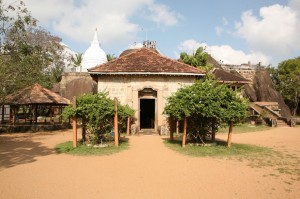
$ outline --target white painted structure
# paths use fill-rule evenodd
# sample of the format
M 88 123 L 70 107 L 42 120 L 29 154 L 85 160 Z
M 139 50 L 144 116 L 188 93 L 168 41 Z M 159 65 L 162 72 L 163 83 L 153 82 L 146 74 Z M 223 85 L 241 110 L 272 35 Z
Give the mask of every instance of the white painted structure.
M 100 44 L 98 40 L 97 29 L 94 34 L 94 37 L 89 48 L 87 49 L 83 55 L 82 64 L 82 68 L 80 72 L 87 72 L 87 69 L 92 68 L 96 66 L 107 62 L 107 58 L 106 54 L 100 46 Z

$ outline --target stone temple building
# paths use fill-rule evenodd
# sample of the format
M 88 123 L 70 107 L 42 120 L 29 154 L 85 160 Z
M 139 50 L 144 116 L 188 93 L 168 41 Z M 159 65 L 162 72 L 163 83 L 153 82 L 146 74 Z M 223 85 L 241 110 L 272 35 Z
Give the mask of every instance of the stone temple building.
M 156 42 L 145 42 L 142 48 L 129 49 L 124 51 L 117 59 L 107 62 L 106 54 L 101 48 L 98 39 L 96 30 L 91 46 L 86 51 L 83 56 L 82 67 L 82 72 L 73 72 L 64 74 L 60 83 L 56 86 L 55 91 L 70 100 L 75 96 L 85 93 L 108 92 L 111 98 L 117 97 L 122 104 L 127 104 L 136 111 L 135 116 L 132 120 L 132 131 L 139 132 L 145 132 L 168 133 L 167 116 L 163 112 L 168 97 L 183 85 L 189 85 L 193 84 L 195 80 L 204 76 L 205 72 L 194 67 L 161 55 L 156 49 Z
M 134 125 L 136 131 L 146 131 L 159 132 L 163 134 L 167 133 L 168 126 L 167 123 L 168 118 L 162 113 L 166 104 L 167 98 L 177 91 L 181 87 L 185 85 L 190 85 L 194 83 L 195 79 L 203 77 L 206 73 L 194 67 L 161 55 L 153 48 L 142 47 L 144 48 L 127 50 L 122 53 L 119 58 L 114 60 L 97 66 L 88 70 L 89 73 L 98 84 L 98 92 L 107 91 L 112 98 L 117 97 L 122 104 L 127 104 L 135 110 L 136 110 Z

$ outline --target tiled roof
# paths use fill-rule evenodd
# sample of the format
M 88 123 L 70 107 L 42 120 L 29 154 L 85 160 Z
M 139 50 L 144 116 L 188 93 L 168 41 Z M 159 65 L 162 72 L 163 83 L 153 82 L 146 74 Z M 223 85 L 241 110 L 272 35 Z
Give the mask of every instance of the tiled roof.
M 8 104 L 15 104 L 19 105 L 32 104 L 44 104 L 63 105 L 67 105 L 71 102 L 67 99 L 62 97 L 56 93 L 47 89 L 37 83 L 32 86 L 30 86 L 11 94 L 6 97 L 6 100 Z
M 240 76 L 238 76 L 229 72 L 226 71 L 222 69 L 216 68 L 215 68 L 213 72 L 212 72 L 219 81 L 226 82 L 244 83 L 249 83 L 250 81 Z
M 152 74 L 150 73 L 157 74 L 162 74 L 169 75 L 167 74 L 188 75 L 203 75 L 206 73 L 194 67 L 180 62 L 166 57 L 161 55 L 153 50 L 146 48 L 140 48 L 142 49 L 135 50 L 129 53 L 107 63 L 99 65 L 95 67 L 88 70 L 91 74 L 113 74 L 117 73 L 136 74 Z

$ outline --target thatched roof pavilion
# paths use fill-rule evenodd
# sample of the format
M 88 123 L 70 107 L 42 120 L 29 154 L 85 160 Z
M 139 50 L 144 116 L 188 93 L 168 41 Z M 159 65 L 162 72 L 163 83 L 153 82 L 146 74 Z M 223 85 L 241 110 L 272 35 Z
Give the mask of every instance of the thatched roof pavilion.
M 71 102 L 67 99 L 62 97 L 56 93 L 41 86 L 41 85 L 37 83 L 35 84 L 27 87 L 23 89 L 11 94 L 6 97 L 6 100 L 7 104 L 14 105 L 30 105 L 37 104 L 62 105 L 67 105 Z
M 50 123 L 52 123 L 52 119 L 54 108 L 59 115 L 62 111 L 62 108 L 70 104 L 70 101 L 54 92 L 43 87 L 37 83 L 27 87 L 9 95 L 6 98 L 6 103 L 11 106 L 10 120 L 14 125 L 18 112 L 17 110 L 22 107 L 26 110 L 24 114 L 25 122 L 26 124 L 26 118 L 30 117 L 30 122 L 35 121 L 33 122 L 37 123 L 38 109 L 47 109 L 49 113 L 50 119 Z M 44 116 L 43 114 L 39 116 Z

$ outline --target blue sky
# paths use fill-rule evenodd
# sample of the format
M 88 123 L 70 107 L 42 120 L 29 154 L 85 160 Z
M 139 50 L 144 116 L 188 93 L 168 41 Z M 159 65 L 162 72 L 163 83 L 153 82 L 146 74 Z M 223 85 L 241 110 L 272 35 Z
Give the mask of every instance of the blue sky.
M 207 52 L 213 55 L 217 61 L 221 60 L 227 64 L 239 64 L 249 62 L 256 63 L 261 62 L 266 65 L 271 64 L 275 66 L 283 60 L 300 56 L 300 12 L 300 0 L 179 0 L 112 0 L 108 1 L 100 0 L 23 0 L 34 17 L 39 20 L 39 24 L 55 35 L 61 37 L 63 41 L 72 50 L 76 52 L 84 52 L 89 46 L 93 36 L 95 28 L 98 28 L 98 34 L 101 45 L 105 52 L 117 56 L 124 50 L 135 43 L 141 43 L 146 39 L 146 35 L 149 40 L 156 41 L 159 49 L 163 55 L 173 58 L 178 58 L 180 52 L 185 51 L 191 53 L 199 46 L 205 46 Z M 9 0 L 3 0 L 8 4 L 15 1 Z

